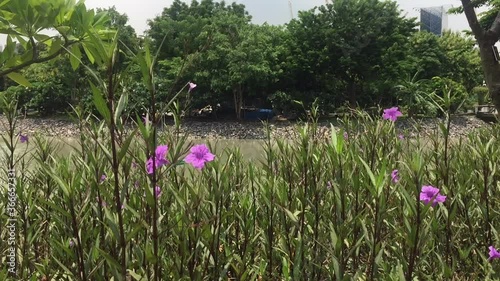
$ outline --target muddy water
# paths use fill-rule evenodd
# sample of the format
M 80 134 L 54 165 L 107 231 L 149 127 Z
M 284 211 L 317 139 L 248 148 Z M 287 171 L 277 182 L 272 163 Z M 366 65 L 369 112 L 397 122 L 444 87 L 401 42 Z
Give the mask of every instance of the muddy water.
M 213 148 L 213 153 L 217 155 L 222 155 L 225 149 L 232 149 L 239 148 L 240 151 L 243 157 L 251 161 L 258 161 L 263 159 L 264 155 L 263 146 L 265 141 L 261 140 L 253 140 L 231 139 L 209 140 L 196 139 L 192 141 L 195 144 L 206 143 L 210 143 Z M 74 138 L 70 138 L 48 137 L 48 140 L 57 147 L 55 150 L 55 154 L 59 156 L 67 155 L 79 148 L 78 140 Z M 17 143 L 15 155 L 20 156 L 24 155 L 28 156 L 33 154 L 34 140 L 30 139 L 28 143 Z M 3 151 L 7 149 L 7 145 L 0 139 L 0 158 L 3 162 L 5 158 Z

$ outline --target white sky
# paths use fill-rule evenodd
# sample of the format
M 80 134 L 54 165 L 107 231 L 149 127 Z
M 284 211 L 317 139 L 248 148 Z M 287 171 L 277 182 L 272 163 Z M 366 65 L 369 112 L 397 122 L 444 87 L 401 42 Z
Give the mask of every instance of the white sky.
M 84 0 L 88 8 L 106 8 L 114 5 L 120 13 L 126 13 L 129 18 L 129 24 L 134 27 L 137 33 L 141 34 L 148 28 L 147 24 L 147 20 L 153 18 L 161 13 L 164 7 L 169 7 L 173 1 L 171 0 Z M 271 24 L 282 24 L 290 21 L 290 12 L 288 4 L 288 0 L 226 0 L 226 4 L 234 1 L 245 5 L 255 23 L 260 23 L 267 22 Z M 419 13 L 417 8 L 421 7 L 446 6 L 460 6 L 460 1 L 456 0 L 396 0 L 400 8 L 406 12 L 409 17 L 418 17 Z M 296 18 L 298 10 L 306 10 L 325 3 L 325 0 L 291 0 L 293 13 Z M 448 28 L 457 31 L 469 29 L 465 16 L 466 15 L 461 14 L 457 15 L 448 15 Z M 189 4 L 192 0 L 185 0 Z

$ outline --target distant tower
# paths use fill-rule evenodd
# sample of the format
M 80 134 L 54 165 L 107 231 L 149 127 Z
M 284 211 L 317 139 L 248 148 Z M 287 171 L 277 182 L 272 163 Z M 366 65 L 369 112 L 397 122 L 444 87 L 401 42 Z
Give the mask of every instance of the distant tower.
M 293 14 L 292 4 L 291 0 L 288 0 L 289 7 L 290 17 L 292 21 L 294 17 Z
M 443 31 L 447 28 L 448 21 L 447 10 L 443 6 L 438 7 L 429 7 L 420 9 L 420 31 L 427 31 L 437 35 L 441 36 Z

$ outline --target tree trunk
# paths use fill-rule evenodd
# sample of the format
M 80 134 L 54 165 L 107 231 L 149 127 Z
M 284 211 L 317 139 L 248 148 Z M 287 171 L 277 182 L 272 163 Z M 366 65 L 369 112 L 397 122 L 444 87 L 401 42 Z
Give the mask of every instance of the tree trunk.
M 500 64 L 497 62 L 492 48 L 495 42 L 480 42 L 478 40 L 480 52 L 482 68 L 484 73 L 485 81 L 489 91 L 492 100 L 494 105 L 498 112 L 500 112 Z
M 240 86 L 239 84 L 237 88 L 233 90 L 234 101 L 235 109 L 236 116 L 239 121 L 241 118 L 241 111 L 243 103 L 242 90 L 241 84 Z
M 492 100 L 498 113 L 500 113 L 500 66 L 495 56 L 495 52 L 493 48 L 494 44 L 500 40 L 500 11 L 497 15 L 489 30 L 484 30 L 479 23 L 473 4 L 471 0 L 461 0 L 463 8 L 469 24 L 478 44 L 480 52 L 481 62 L 484 74 L 485 80 L 487 86 Z

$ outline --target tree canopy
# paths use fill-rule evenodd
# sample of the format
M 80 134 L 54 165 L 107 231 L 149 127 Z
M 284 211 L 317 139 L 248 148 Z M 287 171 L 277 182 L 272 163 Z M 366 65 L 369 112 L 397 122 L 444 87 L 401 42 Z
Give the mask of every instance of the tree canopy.
M 82 82 L 91 79 L 86 71 L 75 68 L 82 62 L 89 65 L 100 59 L 91 39 L 96 36 L 111 38 L 109 32 L 117 32 L 119 51 L 117 68 L 129 76 L 128 84 L 122 86 L 135 94 L 130 96 L 129 110 L 136 112 L 148 106 L 147 89 L 140 82 L 142 75 L 132 55 L 144 49 L 144 44 L 150 44 L 152 52 L 157 53 L 154 82 L 160 100 L 167 100 L 188 81 L 196 82 L 198 86 L 191 97 L 183 101 L 185 110 L 219 104 L 221 111 L 242 118 L 246 107 L 275 108 L 278 113 L 300 110 L 295 101 L 303 102 L 306 107 L 316 100 L 323 112 L 337 111 L 345 107 L 366 107 L 397 104 L 403 108 L 418 95 L 425 97 L 422 92 L 433 92 L 435 83 L 421 82 L 430 86 L 417 93 L 413 91 L 400 91 L 398 86 L 410 81 L 431 81 L 434 76 L 461 84 L 469 94 L 474 87 L 482 85 L 479 54 L 471 37 L 457 33 L 445 32 L 441 37 L 425 32 L 418 32 L 416 20 L 404 16 L 395 1 L 365 0 L 340 0 L 299 13 L 297 18 L 284 25 L 279 26 L 252 24 L 250 15 L 242 4 L 204 0 L 188 3 L 176 0 L 156 17 L 149 20 L 149 28 L 143 38 L 139 38 L 128 22 L 127 15 L 119 13 L 115 7 L 87 11 L 82 1 L 76 4 L 70 1 L 23 1 L 7 1 L 0 7 L 3 18 L 1 32 L 8 35 L 7 45 L 0 58 L 0 71 L 26 86 L 31 81 L 39 86 L 29 90 L 20 88 L 10 90 L 25 94 L 22 102 L 45 111 L 38 101 L 51 100 L 44 96 L 54 92 L 67 104 L 88 103 L 91 99 L 90 89 Z M 69 50 L 70 71 L 66 71 L 68 64 L 61 61 L 48 61 Z M 25 12 L 13 13 L 17 9 L 29 10 L 28 25 L 18 26 Z M 52 28 L 58 32 L 54 36 L 44 35 L 45 31 Z M 20 69 L 37 62 L 41 65 L 30 67 L 23 73 Z M 58 73 L 52 78 L 44 77 L 44 73 Z

